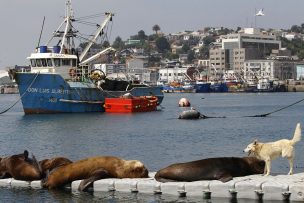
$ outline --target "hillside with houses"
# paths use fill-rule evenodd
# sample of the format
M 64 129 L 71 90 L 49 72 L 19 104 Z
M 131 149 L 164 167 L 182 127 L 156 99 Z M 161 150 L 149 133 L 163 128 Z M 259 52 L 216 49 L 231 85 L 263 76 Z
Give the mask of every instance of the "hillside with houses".
M 100 57 L 94 61 L 95 68 L 101 70 L 110 78 L 121 80 L 131 80 L 153 85 L 181 85 L 197 82 L 230 83 L 237 87 L 260 87 L 267 88 L 271 85 L 290 84 L 294 81 L 302 80 L 304 76 L 304 24 L 300 26 L 293 25 L 290 30 L 274 29 L 242 28 L 238 27 L 236 30 L 225 28 L 208 27 L 195 31 L 183 31 L 176 33 L 171 33 L 167 34 L 162 32 L 160 26 L 156 25 L 152 26 L 153 34 L 147 36 L 145 31 L 141 30 L 136 34 L 125 40 L 118 36 L 111 45 L 107 40 L 101 44 L 97 44 L 90 49 L 88 56 L 89 57 L 97 53 L 102 48 L 112 46 L 116 51 Z M 80 55 L 86 44 L 79 44 L 78 51 Z
M 153 26 L 154 33 L 148 36 L 142 29 L 135 35 L 124 41 L 119 37 L 116 38 L 112 45 L 117 51 L 116 54 L 108 57 L 101 66 L 108 76 L 114 75 L 143 82 L 150 84 L 176 84 L 194 81 L 215 82 L 236 82 L 244 84 L 248 86 L 267 85 L 275 83 L 280 84 L 295 80 L 302 80 L 303 76 L 304 65 L 303 26 L 293 26 L 288 30 L 279 30 L 271 29 L 267 30 L 254 28 L 238 28 L 234 30 L 222 27 L 218 28 L 210 27 L 195 31 L 185 31 L 167 34 L 163 33 L 158 25 Z

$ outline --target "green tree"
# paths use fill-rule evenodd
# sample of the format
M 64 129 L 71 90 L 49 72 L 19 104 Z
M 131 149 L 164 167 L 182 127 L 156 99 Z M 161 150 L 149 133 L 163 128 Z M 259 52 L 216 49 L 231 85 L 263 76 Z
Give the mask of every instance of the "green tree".
M 205 36 L 207 37 L 203 38 L 203 41 L 205 46 L 209 46 L 211 44 L 209 43 L 215 42 L 215 41 L 214 37 L 210 36 Z
M 124 49 L 125 46 L 123 41 L 122 41 L 121 37 L 117 36 L 119 37 L 116 37 L 116 38 L 112 45 L 113 48 L 120 50 Z
M 237 27 L 236 32 L 236 33 L 242 29 L 241 27 Z
M 151 66 L 155 66 L 160 63 L 160 60 L 162 60 L 158 57 L 156 57 L 152 55 L 153 56 L 149 56 L 149 65 Z
M 91 48 L 98 49 L 102 48 L 102 44 L 100 44 L 96 43 L 92 45 Z M 82 42 L 84 43 L 80 43 L 79 46 L 80 47 L 84 49 L 88 44 L 88 42 Z
M 110 45 L 109 41 L 104 41 L 102 45 L 104 48 L 110 47 Z
M 169 60 L 178 59 L 179 57 L 179 55 L 178 54 L 174 54 L 171 52 L 167 52 L 165 56 L 165 58 L 168 58 Z
M 304 58 L 304 49 L 303 49 L 299 51 L 298 55 L 299 59 L 303 60 Z
M 304 41 L 301 39 L 295 39 L 291 40 L 291 41 L 283 37 L 281 37 L 280 40 L 282 43 L 282 47 L 284 47 L 291 51 L 292 56 L 293 55 L 297 55 L 300 59 L 304 59 L 303 51 L 304 49 Z
M 227 28 L 224 28 L 222 26 L 220 31 L 219 29 L 218 35 L 226 35 L 233 32 L 233 31 Z
M 170 45 L 168 41 L 165 37 L 161 37 L 156 40 L 156 45 L 159 51 L 163 53 L 164 53 L 170 49 Z
M 157 39 L 157 36 L 154 34 L 148 36 L 148 41 L 153 41 Z
M 210 27 L 206 27 L 203 29 L 204 33 L 206 33 L 210 31 Z
M 183 43 L 182 49 L 182 53 L 188 53 L 189 49 L 190 51 L 190 47 L 186 42 L 184 45 Z
M 158 32 L 159 30 L 160 32 L 160 26 L 156 24 L 156 25 L 153 26 L 152 29 L 155 33 L 157 36 Z
M 151 50 L 152 49 L 149 43 L 147 42 L 143 42 L 142 47 L 146 53 L 149 53 Z
M 141 29 L 138 33 L 138 39 L 141 40 L 146 40 L 147 38 L 147 37 L 144 31 L 142 30 Z
M 297 25 L 293 25 L 291 28 L 291 30 L 292 32 L 301 33 L 301 27 Z
M 191 49 L 188 53 L 187 58 L 188 62 L 191 63 L 195 58 L 195 52 L 192 50 Z
M 208 59 L 209 57 L 209 46 L 203 46 L 200 50 L 200 54 L 202 59 Z

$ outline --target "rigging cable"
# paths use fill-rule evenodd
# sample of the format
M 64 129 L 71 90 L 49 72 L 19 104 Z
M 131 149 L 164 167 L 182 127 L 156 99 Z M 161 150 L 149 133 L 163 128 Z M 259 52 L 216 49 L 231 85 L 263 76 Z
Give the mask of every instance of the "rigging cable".
M 95 22 L 82 20 L 83 19 L 79 20 L 78 19 L 73 21 L 76 23 L 81 24 L 82 24 L 95 27 L 98 26 L 96 27 L 100 27 L 100 24 Z
M 304 99 L 302 99 L 289 105 L 276 110 L 268 113 L 255 115 L 253 116 L 243 116 L 246 117 L 265 117 L 269 115 L 280 111 L 290 107 L 303 101 L 304 101 Z
M 112 30 L 114 25 L 114 21 L 112 21 L 110 31 L 109 38 L 111 38 L 112 34 Z
M 200 113 L 200 117 L 198 118 L 202 119 L 215 118 L 226 118 L 226 116 L 207 116 L 203 114 Z
M 299 100 L 289 105 L 285 106 L 281 108 L 267 113 L 254 115 L 246 116 L 241 116 L 244 117 L 266 117 L 274 113 L 281 111 L 297 104 L 303 101 L 304 101 L 304 99 L 300 99 L 302 100 Z M 201 119 L 216 118 L 228 118 L 225 116 L 207 116 L 201 113 L 199 114 L 201 114 L 199 118 Z
M 26 95 L 28 89 L 31 88 L 31 87 L 34 83 L 40 73 L 41 72 L 37 72 L 36 76 L 35 77 L 31 83 L 26 89 L 26 90 L 14 104 L 1 112 L 0 111 L 0 115 L 5 113 L 15 106 L 23 97 L 24 95 L 25 97 L 25 93 Z
M 105 16 L 107 14 L 103 13 L 96 13 L 98 14 L 94 14 L 86 16 L 75 18 L 75 20 L 81 20 L 85 19 L 96 18 L 101 16 Z
M 106 38 L 109 43 L 110 41 L 110 39 L 112 35 L 112 31 L 114 22 L 112 21 L 110 28 L 109 28 L 107 29 L 107 33 L 108 33 L 108 30 L 110 29 L 109 33 L 109 37 L 108 34 L 107 34 L 107 37 Z

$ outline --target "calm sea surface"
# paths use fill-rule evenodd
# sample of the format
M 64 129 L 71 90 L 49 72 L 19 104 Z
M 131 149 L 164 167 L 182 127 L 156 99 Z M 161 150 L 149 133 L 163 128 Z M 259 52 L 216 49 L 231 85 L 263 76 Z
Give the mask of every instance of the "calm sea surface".
M 143 162 L 151 172 L 177 162 L 184 162 L 206 158 L 224 156 L 245 156 L 243 149 L 255 139 L 265 142 L 286 138 L 292 138 L 297 121 L 304 125 L 304 102 L 302 102 L 264 118 L 243 117 L 271 112 L 300 100 L 304 98 L 304 93 L 264 93 L 260 94 L 248 93 L 235 94 L 231 93 L 223 94 L 171 94 L 167 93 L 163 102 L 161 111 L 132 114 L 113 114 L 101 113 L 79 114 L 29 115 L 25 116 L 20 102 L 5 114 L 0 115 L 0 156 L 7 156 L 22 152 L 26 149 L 35 155 L 39 160 L 56 156 L 64 156 L 74 160 L 99 155 L 109 155 L 118 156 L 127 159 L 137 159 Z M 203 200 L 190 198 L 178 199 L 177 197 L 134 194 L 108 193 L 72 193 L 68 191 L 60 190 L 56 191 L 23 189 L 0 188 L 0 202 L 149 202 L 177 201 L 182 202 L 197 202 Z M 226 118 L 217 118 L 202 120 L 182 120 L 176 119 L 183 109 L 178 107 L 178 100 L 183 97 L 188 98 L 193 106 L 197 108 L 200 112 L 208 116 L 226 116 Z M 304 149 L 303 140 L 296 145 L 295 172 L 304 172 Z M 287 160 L 281 158 L 274 161 L 272 167 L 272 173 L 287 174 L 289 169 Z M 0 111 L 4 110 L 18 99 L 19 95 L 0 95 Z M 229 202 L 229 200 L 212 200 L 212 202 Z

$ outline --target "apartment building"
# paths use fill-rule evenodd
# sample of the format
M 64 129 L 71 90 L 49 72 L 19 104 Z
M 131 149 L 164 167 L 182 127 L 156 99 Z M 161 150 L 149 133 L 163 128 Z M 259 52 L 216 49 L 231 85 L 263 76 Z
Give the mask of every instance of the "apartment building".
M 210 63 L 209 74 L 214 77 L 218 77 L 216 76 L 222 74 L 228 69 L 228 50 L 223 49 L 219 48 L 213 48 L 209 50 Z
M 245 28 L 242 32 L 235 34 L 229 34 L 222 38 L 222 49 L 228 50 L 227 58 L 227 69 L 230 70 L 240 71 L 243 67 L 242 66 L 244 60 L 258 59 L 263 59 L 271 54 L 273 49 L 281 50 L 281 41 L 276 40 L 276 36 L 263 33 L 261 33 L 259 29 L 253 28 Z M 242 54 L 239 53 L 242 52 Z
M 188 68 L 186 67 L 182 67 L 180 63 L 176 62 L 167 62 L 163 67 L 159 69 L 159 76 L 158 81 L 162 83 L 179 82 L 181 82 L 185 80 L 185 75 L 187 71 Z
M 289 60 L 284 60 L 273 59 L 269 60 L 246 60 L 244 64 L 244 78 L 250 86 L 251 83 L 252 85 L 257 83 L 257 81 L 262 79 L 266 79 L 270 81 L 279 80 L 295 79 L 297 78 L 296 67 L 297 63 L 295 61 Z
M 232 70 L 234 71 L 242 74 L 244 70 L 244 64 L 245 60 L 249 60 L 260 59 L 261 57 L 258 50 L 255 48 L 238 48 L 232 50 L 233 56 L 232 62 L 233 64 L 234 69 Z M 229 67 L 228 64 L 227 67 Z M 229 54 L 229 51 L 228 52 Z

